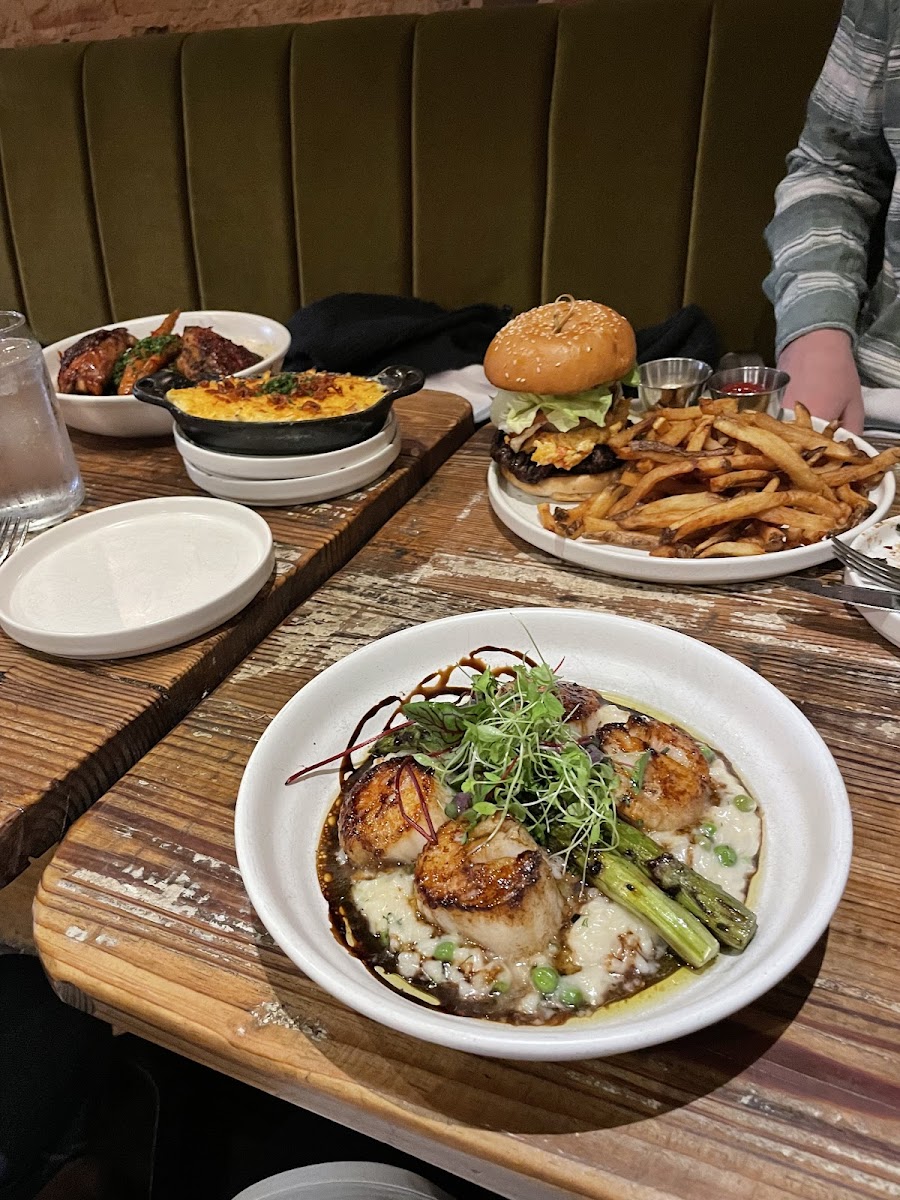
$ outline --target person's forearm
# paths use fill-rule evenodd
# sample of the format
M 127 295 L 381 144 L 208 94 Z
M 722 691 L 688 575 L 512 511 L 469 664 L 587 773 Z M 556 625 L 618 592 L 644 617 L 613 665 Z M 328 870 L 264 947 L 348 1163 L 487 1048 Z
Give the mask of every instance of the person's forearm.
M 895 166 L 883 134 L 883 72 L 873 70 L 872 58 L 883 54 L 886 63 L 890 47 L 887 4 L 870 4 L 863 0 L 846 0 L 835 38 L 809 103 L 806 122 L 797 149 L 788 157 L 788 173 L 776 191 L 775 214 L 765 233 L 772 257 L 772 269 L 763 286 L 774 306 L 777 326 L 776 352 L 808 332 L 829 327 L 854 335 L 867 278 L 871 232 L 890 196 Z

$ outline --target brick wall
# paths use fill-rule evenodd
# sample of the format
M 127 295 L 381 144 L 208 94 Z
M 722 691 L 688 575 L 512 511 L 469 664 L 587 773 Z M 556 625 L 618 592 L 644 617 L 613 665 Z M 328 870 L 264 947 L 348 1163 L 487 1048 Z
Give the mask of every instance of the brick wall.
M 497 7 L 515 3 L 533 3 L 537 0 L 73 0 L 72 0 L 0 0 L 0 46 L 136 36 L 168 31 L 180 31 L 312 21 L 342 17 L 385 13 L 426 12 L 467 7 Z

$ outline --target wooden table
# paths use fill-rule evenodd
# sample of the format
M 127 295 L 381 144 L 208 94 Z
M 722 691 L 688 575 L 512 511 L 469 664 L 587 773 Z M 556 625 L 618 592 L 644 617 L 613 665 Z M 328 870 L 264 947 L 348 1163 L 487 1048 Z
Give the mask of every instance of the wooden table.
M 191 643 L 144 657 L 96 663 L 59 660 L 23 648 L 0 632 L 0 888 L 61 837 L 68 825 L 119 778 L 302 601 L 342 565 L 397 511 L 472 432 L 471 407 L 457 395 L 424 392 L 397 401 L 396 408 L 403 434 L 403 451 L 391 470 L 372 486 L 329 503 L 261 510 L 275 536 L 276 564 L 273 576 L 253 603 L 226 625 Z M 202 494 L 188 479 L 172 439 L 143 441 L 113 440 L 75 433 L 73 439 L 86 484 L 86 510 L 154 496 Z
M 72 829 L 43 876 L 35 907 L 37 949 L 61 996 L 129 1030 L 410 1151 L 517 1200 L 542 1200 L 557 1195 L 624 1200 L 829 1200 L 900 1197 L 900 945 L 896 877 L 900 822 L 895 779 L 900 730 L 900 656 L 849 609 L 805 596 L 775 581 L 749 585 L 738 595 L 725 589 L 685 590 L 614 580 L 567 567 L 518 541 L 494 521 L 485 499 L 486 433 L 461 450 L 356 558 L 316 593 Z M 828 933 L 785 982 L 726 1022 L 667 1046 L 605 1060 L 541 1065 L 481 1060 L 414 1041 L 349 1012 L 300 975 L 275 947 L 250 906 L 237 872 L 232 833 L 233 805 L 243 765 L 271 716 L 314 673 L 372 639 L 422 620 L 490 606 L 547 604 L 610 610 L 655 621 L 702 638 L 751 665 L 794 699 L 822 733 L 845 773 L 855 814 L 856 846 L 849 887 Z

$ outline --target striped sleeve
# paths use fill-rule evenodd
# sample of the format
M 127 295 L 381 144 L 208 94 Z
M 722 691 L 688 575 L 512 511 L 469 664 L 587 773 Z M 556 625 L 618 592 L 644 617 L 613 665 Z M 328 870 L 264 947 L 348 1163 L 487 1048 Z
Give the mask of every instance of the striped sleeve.
M 839 328 L 855 337 L 858 315 L 865 295 L 870 232 L 890 196 L 895 165 L 882 131 L 884 75 L 889 57 L 887 0 L 845 0 L 841 18 L 824 66 L 809 101 L 806 122 L 797 148 L 787 157 L 788 172 L 775 193 L 775 215 L 765 231 L 773 266 L 763 286 L 776 311 L 776 353 L 801 334 L 820 328 Z

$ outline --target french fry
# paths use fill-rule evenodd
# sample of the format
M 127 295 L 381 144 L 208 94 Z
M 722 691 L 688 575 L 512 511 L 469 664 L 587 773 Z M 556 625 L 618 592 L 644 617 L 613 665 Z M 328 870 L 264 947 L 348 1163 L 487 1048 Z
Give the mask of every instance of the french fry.
M 725 541 L 714 544 L 703 551 L 695 554 L 695 558 L 724 557 L 738 557 L 760 555 L 765 553 L 764 549 L 756 542 L 744 540 L 740 541 Z
M 642 501 L 654 488 L 659 483 L 674 476 L 688 474 L 695 468 L 692 460 L 679 461 L 658 466 L 643 475 L 639 483 L 628 493 L 624 499 L 619 500 L 611 510 L 612 515 L 631 508 Z
M 752 425 L 769 430 L 796 447 L 813 450 L 821 450 L 830 457 L 847 460 L 865 456 L 851 441 L 839 442 L 816 432 L 811 428 L 802 427 L 796 422 L 779 422 L 766 413 L 748 412 L 743 415 Z
M 842 506 L 840 501 L 829 499 L 801 489 L 780 492 L 778 498 L 782 505 L 793 506 L 814 513 L 836 517 L 840 515 Z
M 682 541 L 695 533 L 716 525 L 757 515 L 777 506 L 778 501 L 773 499 L 772 493 L 750 493 L 722 501 L 701 511 L 671 531 L 671 537 L 665 540 Z
M 739 408 L 739 401 L 734 397 L 725 397 L 717 399 L 712 399 L 704 398 L 700 400 L 700 408 L 704 414 L 708 414 L 733 416 L 737 415 Z
M 683 422 L 679 423 L 674 423 L 658 435 L 658 439 L 662 444 L 674 447 L 680 446 L 682 442 L 690 436 L 691 432 L 691 426 Z
M 835 526 L 835 519 L 785 506 L 775 506 L 759 514 L 759 521 L 786 527 L 790 530 L 800 529 L 808 533 L 823 534 Z
M 595 536 L 596 540 L 609 544 L 636 549 L 642 549 L 651 551 L 660 544 L 660 540 L 657 536 L 641 533 L 622 530 L 606 530 L 598 532 Z
M 727 472 L 711 477 L 708 486 L 715 492 L 727 491 L 735 487 L 744 487 L 756 484 L 763 484 L 771 480 L 771 471 L 747 469 L 739 471 Z
M 628 512 L 616 516 L 616 520 L 623 529 L 662 529 L 676 525 L 717 502 L 715 497 L 703 492 L 671 496 L 639 506 Z
M 742 523 L 738 522 L 734 522 L 720 527 L 713 532 L 710 536 L 699 543 L 694 548 L 694 557 L 698 556 L 701 552 L 711 546 L 724 541 L 734 540 Z
M 774 433 L 752 425 L 743 424 L 724 418 L 717 418 L 713 426 L 720 432 L 758 448 L 782 470 L 800 487 L 810 491 L 823 493 L 828 484 L 816 475 L 795 449 Z
M 631 426 L 627 426 L 618 433 L 611 435 L 608 440 L 610 447 L 618 453 L 620 449 L 636 438 L 642 436 L 651 429 L 655 417 L 645 418 Z
M 690 453 L 694 453 L 705 449 L 706 444 L 712 424 L 712 416 L 707 416 L 699 420 L 691 431 L 685 444 L 686 450 Z
M 801 428 L 812 429 L 812 422 L 810 412 L 801 402 L 797 402 L 794 407 L 794 420 L 796 425 Z
M 818 475 L 822 482 L 830 486 L 835 487 L 864 480 L 871 480 L 873 476 L 881 475 L 887 470 L 900 463 L 900 447 L 894 447 L 866 460 L 860 465 L 847 467 L 840 466 L 820 471 Z

